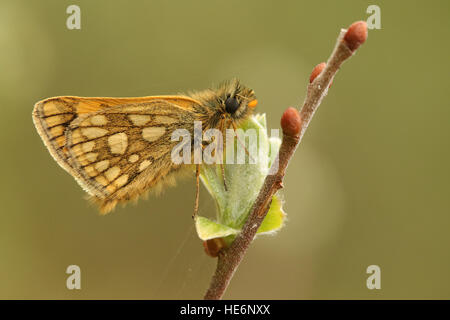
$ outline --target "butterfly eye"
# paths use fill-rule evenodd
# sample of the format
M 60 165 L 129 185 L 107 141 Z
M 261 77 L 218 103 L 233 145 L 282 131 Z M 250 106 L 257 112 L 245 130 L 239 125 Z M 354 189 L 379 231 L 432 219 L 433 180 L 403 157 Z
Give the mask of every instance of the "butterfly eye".
M 226 112 L 230 113 L 231 114 L 235 113 L 236 111 L 239 107 L 239 102 L 233 97 L 228 97 L 225 102 Z

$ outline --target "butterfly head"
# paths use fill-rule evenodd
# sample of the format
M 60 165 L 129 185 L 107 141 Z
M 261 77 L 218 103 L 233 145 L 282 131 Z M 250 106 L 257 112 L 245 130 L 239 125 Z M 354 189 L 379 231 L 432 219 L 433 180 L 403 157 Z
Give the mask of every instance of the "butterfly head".
M 245 118 L 252 113 L 253 109 L 257 106 L 257 102 L 255 94 L 253 90 L 248 88 L 244 86 L 237 80 L 232 80 L 221 85 L 218 90 L 218 95 L 217 100 L 220 106 L 221 111 L 226 115 L 233 119 L 237 120 Z

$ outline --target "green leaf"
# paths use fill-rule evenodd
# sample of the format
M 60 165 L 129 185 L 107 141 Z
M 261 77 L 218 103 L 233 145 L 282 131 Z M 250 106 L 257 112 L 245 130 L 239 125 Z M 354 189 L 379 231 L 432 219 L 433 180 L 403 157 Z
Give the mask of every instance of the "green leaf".
M 276 231 L 282 228 L 285 217 L 285 213 L 282 208 L 282 203 L 278 196 L 274 195 L 272 199 L 272 202 L 268 212 L 257 232 L 259 234 L 267 233 L 271 233 Z
M 207 218 L 199 216 L 195 222 L 197 233 L 201 240 L 205 241 L 210 239 L 224 237 L 235 234 L 239 233 L 239 230 L 236 230 L 222 224 L 217 223 Z

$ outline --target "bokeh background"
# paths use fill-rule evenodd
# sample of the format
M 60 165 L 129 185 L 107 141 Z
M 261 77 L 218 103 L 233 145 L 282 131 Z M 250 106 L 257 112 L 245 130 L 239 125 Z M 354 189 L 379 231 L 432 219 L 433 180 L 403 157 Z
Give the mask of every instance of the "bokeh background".
M 160 196 L 119 209 L 103 217 L 83 199 L 85 194 L 73 179 L 54 162 L 41 141 L 32 123 L 31 114 L 34 103 L 44 98 L 59 95 L 100 96 L 141 96 L 174 93 L 205 88 L 236 76 L 256 91 L 259 101 L 258 111 L 267 113 L 269 128 L 279 128 L 279 118 L 286 107 L 302 105 L 311 68 L 328 58 L 340 29 L 357 20 L 367 20 L 366 8 L 375 1 L 171 1 L 79 0 L 37 1 L 1 0 L 0 5 L 0 133 L 2 180 L 0 188 L 0 298 L 41 299 L 195 299 L 203 297 L 217 262 L 204 254 L 201 242 L 196 236 L 191 217 L 194 194 L 194 180 L 186 178 Z M 381 9 L 382 30 L 370 30 L 368 41 L 338 74 L 327 97 L 318 111 L 288 170 L 284 193 L 288 222 L 276 236 L 259 237 L 253 244 L 226 293 L 226 298 L 301 299 L 409 299 L 450 299 L 450 235 L 449 60 L 450 3 L 446 1 L 376 1 Z M 81 266 L 82 290 L 66 289 L 66 267 L 72 264 Z M 81 30 L 68 30 L 66 8 L 73 3 L 81 7 Z M 381 266 L 381 290 L 368 290 L 366 268 L 373 264 Z M 200 214 L 207 215 L 215 210 L 213 201 L 203 188 L 201 195 Z

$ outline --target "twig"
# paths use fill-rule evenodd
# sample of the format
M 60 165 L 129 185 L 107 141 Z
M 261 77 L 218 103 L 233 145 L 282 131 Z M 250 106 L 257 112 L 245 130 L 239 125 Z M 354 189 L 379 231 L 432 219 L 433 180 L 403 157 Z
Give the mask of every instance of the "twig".
M 322 63 L 316 66 L 311 74 L 310 83 L 307 89 L 307 94 L 300 112 L 293 108 L 288 108 L 284 113 L 281 119 L 281 124 L 283 131 L 282 143 L 277 157 L 278 161 L 278 170 L 275 174 L 267 176 L 247 220 L 242 229 L 232 244 L 218 252 L 218 258 L 217 267 L 209 288 L 205 295 L 204 299 L 221 299 L 229 283 L 266 215 L 270 206 L 271 199 L 276 192 L 283 187 L 282 182 L 289 162 L 304 134 L 315 112 L 326 95 L 329 87 L 336 73 L 343 62 L 354 54 L 355 50 L 367 39 L 367 27 L 365 22 L 360 21 L 352 24 L 348 30 L 342 29 L 334 49 L 327 63 Z

